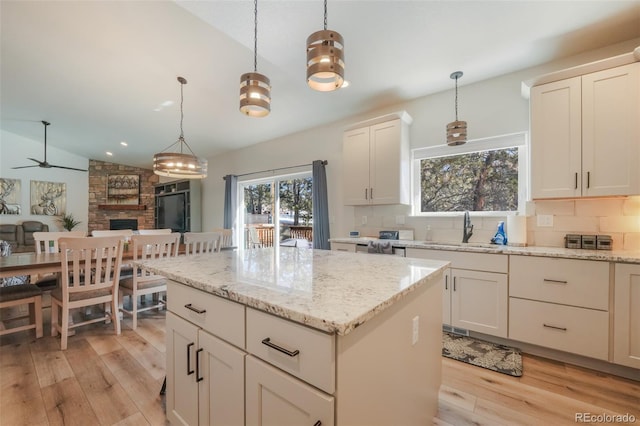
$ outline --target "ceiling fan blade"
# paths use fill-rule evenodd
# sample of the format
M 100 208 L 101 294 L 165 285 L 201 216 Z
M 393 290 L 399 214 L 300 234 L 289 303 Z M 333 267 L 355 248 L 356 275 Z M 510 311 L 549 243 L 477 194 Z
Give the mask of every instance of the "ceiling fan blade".
M 61 166 L 53 165 L 48 166 L 52 168 L 57 168 L 71 170 L 78 171 L 87 172 L 88 170 L 76 168 L 70 167 Z
M 26 168 L 39 167 L 39 165 L 29 165 L 31 166 L 26 166 L 12 167 L 12 169 L 21 169 Z

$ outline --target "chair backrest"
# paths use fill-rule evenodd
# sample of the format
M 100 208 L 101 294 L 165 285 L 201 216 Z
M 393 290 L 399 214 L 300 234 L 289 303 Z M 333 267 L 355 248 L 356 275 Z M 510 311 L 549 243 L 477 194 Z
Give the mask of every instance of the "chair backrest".
M 172 229 L 168 228 L 163 228 L 165 229 L 142 229 L 138 230 L 139 235 L 157 235 L 170 234 L 172 233 Z
M 220 252 L 221 246 L 221 234 L 217 232 L 204 232 L 196 233 L 188 232 L 184 234 L 184 241 L 187 255 L 194 254 L 211 253 Z
M 221 235 L 221 247 L 231 247 L 233 244 L 233 230 L 231 229 L 221 228 L 217 228 L 212 231 L 222 234 Z
M 94 238 L 95 237 L 118 236 L 128 238 L 126 237 L 131 237 L 133 234 L 133 230 L 129 229 L 122 229 L 120 230 L 93 230 L 91 234 Z
M 71 238 L 84 237 L 86 236 L 86 232 L 82 231 L 70 231 L 66 232 L 34 232 L 33 236 L 35 244 L 36 253 L 55 253 L 59 252 L 59 239 L 67 237 Z
M 61 259 L 62 271 L 61 275 L 63 299 L 68 300 L 71 293 L 85 292 L 110 288 L 117 294 L 124 243 L 121 237 L 117 236 L 92 238 L 88 237 L 68 238 L 59 238 L 58 242 L 61 253 Z
M 133 244 L 133 252 L 134 260 L 151 259 L 164 258 L 177 256 L 181 233 L 172 233 L 170 234 L 142 235 L 134 235 L 130 238 Z

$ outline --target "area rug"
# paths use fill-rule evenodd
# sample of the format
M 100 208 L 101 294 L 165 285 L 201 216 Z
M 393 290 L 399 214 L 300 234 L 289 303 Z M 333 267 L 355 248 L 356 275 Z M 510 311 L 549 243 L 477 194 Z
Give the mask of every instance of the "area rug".
M 443 333 L 443 344 L 442 355 L 462 362 L 481 367 L 512 376 L 519 377 L 523 375 L 522 359 L 520 350 L 516 348 L 492 343 L 470 337 L 444 332 Z

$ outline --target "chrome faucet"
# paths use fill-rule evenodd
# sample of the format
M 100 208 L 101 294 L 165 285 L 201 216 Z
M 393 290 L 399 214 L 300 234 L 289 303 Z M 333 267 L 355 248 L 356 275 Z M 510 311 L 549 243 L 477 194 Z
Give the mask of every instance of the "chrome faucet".
M 464 243 L 468 243 L 470 238 L 473 234 L 473 225 L 472 225 L 470 220 L 469 211 L 465 211 L 464 216 L 463 233 L 463 237 L 462 242 Z

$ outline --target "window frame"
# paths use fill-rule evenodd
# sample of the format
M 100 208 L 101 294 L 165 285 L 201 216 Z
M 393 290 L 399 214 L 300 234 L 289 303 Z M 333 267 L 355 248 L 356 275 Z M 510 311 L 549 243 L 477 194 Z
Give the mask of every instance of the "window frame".
M 412 216 L 427 217 L 450 217 L 459 216 L 460 212 L 421 212 L 421 189 L 420 161 L 425 159 L 460 155 L 489 150 L 504 149 L 514 147 L 518 147 L 518 213 L 524 214 L 526 209 L 526 203 L 529 198 L 530 179 L 529 172 L 529 166 L 530 156 L 528 132 L 519 132 L 503 135 L 471 140 L 465 144 L 456 146 L 441 145 L 417 148 L 411 149 L 411 200 Z M 515 213 L 512 211 L 469 211 L 474 216 L 483 216 L 487 217 L 498 216 L 504 216 Z

